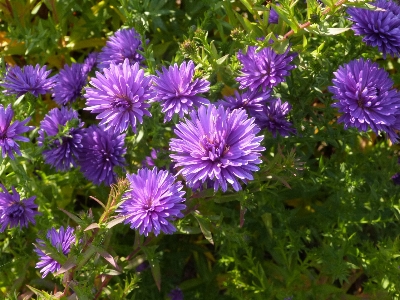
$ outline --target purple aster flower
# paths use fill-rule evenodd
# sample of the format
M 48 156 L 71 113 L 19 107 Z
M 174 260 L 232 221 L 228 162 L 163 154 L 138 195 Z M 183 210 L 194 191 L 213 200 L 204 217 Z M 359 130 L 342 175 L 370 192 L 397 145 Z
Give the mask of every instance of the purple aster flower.
M 81 92 L 86 83 L 87 78 L 87 74 L 83 73 L 83 64 L 74 63 L 70 66 L 66 65 L 65 64 L 64 69 L 60 70 L 56 83 L 53 89 L 53 93 L 54 101 L 59 105 L 66 105 L 74 102 L 77 98 L 81 96 Z
M 173 289 L 172 289 L 168 295 L 169 299 L 172 300 L 183 300 L 184 298 L 182 290 L 178 287 L 177 287 Z
M 400 96 L 398 92 L 393 89 L 393 81 L 389 78 L 389 74 L 383 69 L 379 68 L 378 64 L 373 63 L 369 60 L 358 59 L 360 60 L 354 60 L 342 66 L 334 73 L 335 77 L 333 81 L 334 86 L 328 88 L 333 95 L 332 99 L 339 100 L 331 106 L 338 108 L 343 115 L 338 119 L 338 122 L 343 122 L 345 128 L 354 127 L 361 131 L 366 131 L 369 125 L 377 134 L 379 130 L 387 132 L 390 138 L 394 141 L 398 138 L 394 130 L 400 129 L 399 119 L 400 109 Z
M 203 79 L 197 79 L 193 81 L 194 69 L 195 67 L 193 62 L 189 61 L 188 63 L 184 62 L 178 68 L 178 65 L 170 66 L 168 70 L 164 67 L 162 69 L 162 73 L 157 71 L 158 76 L 153 79 L 154 84 L 153 89 L 155 92 L 154 100 L 160 102 L 162 107 L 162 111 L 165 115 L 164 122 L 170 121 L 174 113 L 178 113 L 181 118 L 192 109 L 201 105 L 211 103 L 207 99 L 196 95 L 202 93 L 209 91 L 210 83 Z
M 392 180 L 395 185 L 400 185 L 400 173 L 397 173 L 391 177 Z
M 356 35 L 359 35 L 363 37 L 363 42 L 372 47 L 377 47 L 383 53 L 383 57 L 386 58 L 386 54 L 393 56 L 398 56 L 400 51 L 400 6 L 395 1 L 377 0 L 370 4 L 382 9 L 378 10 L 374 10 L 352 7 L 347 9 L 348 14 L 352 17 L 348 18 L 355 23 L 351 26 Z
M 150 112 L 147 109 L 151 106 L 146 101 L 152 97 L 150 86 L 151 77 L 144 76 L 143 70 L 139 70 L 139 64 L 130 65 L 127 58 L 123 64 L 116 65 L 112 62 L 109 69 L 104 69 L 104 75 L 96 71 L 96 78 L 92 78 L 91 83 L 92 87 L 86 88 L 86 94 L 84 95 L 87 100 L 87 107 L 83 110 L 89 110 L 93 113 L 99 113 L 96 118 L 101 120 L 100 125 L 105 125 L 105 131 L 111 128 L 116 132 L 124 132 L 130 124 L 134 132 L 136 132 L 136 124 L 137 120 L 142 124 L 144 115 L 151 116 Z
M 99 53 L 95 52 L 91 52 L 85 60 L 84 60 L 82 68 L 82 72 L 87 76 L 94 67 L 96 65 L 97 61 L 97 60 Z
M 51 71 L 52 70 L 47 71 L 45 66 L 41 67 L 38 63 L 35 67 L 28 65 L 24 66 L 22 69 L 18 66 L 10 67 L 7 71 L 4 80 L 0 85 L 5 88 L 4 93 L 9 94 L 16 94 L 18 97 L 26 93 L 30 93 L 36 97 L 40 94 L 45 94 L 49 92 L 54 85 L 55 77 L 47 78 Z
M 64 171 L 69 170 L 72 166 L 76 166 L 76 159 L 78 156 L 78 151 L 82 146 L 81 142 L 83 133 L 82 126 L 85 124 L 80 121 L 77 111 L 63 107 L 61 109 L 57 108 L 52 109 L 41 122 L 39 132 L 38 145 L 41 147 L 45 147 L 43 154 L 46 163 L 56 168 L 57 171 Z
M 138 51 L 143 51 L 142 45 L 141 38 L 140 34 L 136 32 L 134 28 L 129 29 L 120 29 L 107 41 L 106 45 L 99 54 L 97 60 L 99 69 L 108 68 L 112 62 L 115 64 L 123 63 L 127 58 L 130 64 L 140 63 L 145 59 Z
M 120 134 L 109 131 L 104 131 L 102 127 L 92 126 L 85 130 L 82 140 L 82 147 L 79 152 L 78 161 L 81 168 L 81 171 L 87 179 L 92 181 L 94 184 L 99 185 L 103 183 L 108 186 L 116 182 L 116 174 L 114 171 L 114 167 L 119 166 L 125 166 L 125 160 L 123 156 L 126 152 L 126 148 L 124 142 L 125 134 Z
M 265 106 L 261 112 L 257 112 L 253 115 L 256 119 L 256 123 L 263 129 L 266 128 L 276 137 L 278 132 L 282 136 L 288 136 L 296 132 L 291 122 L 287 121 L 288 114 L 291 109 L 291 105 L 287 102 L 282 103 L 280 98 L 276 99 L 266 106 Z
M 58 252 L 66 256 L 69 254 L 72 245 L 75 241 L 74 229 L 68 226 L 65 230 L 62 225 L 59 230 L 52 228 L 47 232 L 47 238 L 52 245 L 56 248 Z M 36 268 L 41 268 L 40 273 L 43 273 L 42 278 L 46 277 L 49 272 L 54 273 L 58 271 L 61 267 L 61 265 L 58 261 L 46 254 L 40 249 L 36 246 L 34 250 L 39 256 L 39 261 L 36 265 Z M 46 247 L 45 241 L 38 239 L 36 241 L 41 247 Z
M 129 181 L 131 190 L 125 193 L 123 197 L 124 201 L 116 211 L 122 216 L 126 216 L 125 224 L 130 223 L 131 229 L 138 229 L 140 234 L 147 236 L 151 231 L 157 236 L 161 231 L 167 234 L 171 234 L 177 230 L 170 222 L 177 218 L 183 217 L 181 210 L 185 209 L 184 200 L 183 196 L 185 192 L 181 191 L 183 187 L 181 182 L 175 182 L 175 177 L 167 171 L 158 171 L 156 167 L 151 170 L 144 168 L 138 170 L 138 174 L 126 174 Z
M 151 152 L 150 156 L 146 156 L 145 158 L 142 162 L 142 167 L 154 167 L 155 165 L 155 161 L 157 158 L 157 154 L 161 151 L 157 149 L 152 149 Z
M 275 99 L 271 97 L 271 90 L 261 91 L 256 90 L 252 91 L 246 91 L 241 94 L 237 91 L 235 91 L 235 96 L 231 96 L 225 97 L 225 100 L 219 100 L 216 105 L 222 105 L 226 108 L 234 109 L 243 108 L 247 111 L 250 116 L 254 116 L 256 112 L 262 111 L 266 104 L 271 101 Z
M 17 227 L 19 224 L 20 230 L 24 227 L 28 227 L 28 222 L 35 224 L 34 216 L 40 213 L 37 211 L 38 207 L 34 202 L 36 196 L 21 200 L 20 195 L 13 186 L 12 188 L 13 194 L 10 194 L 2 184 L 0 185 L 3 191 L 2 194 L 0 191 L 0 226 L 1 224 L 0 232 L 3 232 L 9 225 L 9 228 Z
M 261 49 L 260 51 L 256 52 L 257 47 L 253 46 L 249 46 L 246 55 L 240 50 L 237 56 L 243 66 L 241 75 L 235 79 L 240 83 L 240 88 L 243 89 L 249 87 L 251 91 L 261 89 L 265 91 L 272 88 L 285 80 L 285 77 L 289 75 L 289 71 L 295 68 L 296 66 L 290 64 L 297 55 L 297 53 L 288 53 L 290 48 L 289 46 L 285 52 L 286 53 L 280 54 L 276 53 L 271 47 Z
M 33 126 L 24 126 L 31 119 L 29 117 L 23 121 L 15 121 L 11 124 L 14 113 L 10 104 L 5 110 L 3 105 L 0 104 L 0 147 L 2 151 L 2 155 L 3 159 L 7 154 L 11 159 L 15 159 L 13 152 L 18 153 L 16 154 L 21 155 L 21 153 L 17 141 L 29 142 L 28 138 L 21 136 L 21 134 L 33 129 Z
M 191 120 L 186 120 L 176 125 L 175 134 L 179 137 L 171 139 L 170 144 L 170 150 L 176 152 L 170 156 L 176 164 L 175 167 L 181 167 L 179 172 L 184 176 L 189 187 L 194 187 L 199 180 L 204 183 L 208 179 L 214 180 L 214 190 L 217 191 L 221 187 L 223 191 L 227 191 L 227 183 L 231 184 L 236 191 L 241 189 L 238 178 L 245 182 L 248 180 L 253 180 L 252 172 L 260 169 L 256 166 L 262 162 L 260 161 L 261 152 L 266 149 L 260 145 L 264 136 L 255 136 L 261 130 L 254 122 L 254 118 L 249 119 L 244 109 L 238 109 L 231 111 L 228 108 L 226 111 L 222 105 L 217 108 L 212 104 L 207 107 L 201 106 L 198 111 L 191 112 Z
M 278 24 L 279 20 L 279 16 L 275 9 L 271 8 L 269 13 L 269 17 L 268 22 L 270 24 Z

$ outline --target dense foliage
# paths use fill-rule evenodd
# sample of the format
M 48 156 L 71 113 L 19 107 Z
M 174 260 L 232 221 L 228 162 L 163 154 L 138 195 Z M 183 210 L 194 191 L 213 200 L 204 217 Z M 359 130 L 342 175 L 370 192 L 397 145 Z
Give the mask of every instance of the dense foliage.
M 0 100 L 0 298 L 13 299 L 376 299 L 400 299 L 400 293 L 400 189 L 398 133 L 400 126 L 399 61 L 397 57 L 400 49 L 400 6 L 396 1 L 294 0 L 267 1 L 255 0 L 106 0 L 0 0 L 0 47 L 1 51 Z

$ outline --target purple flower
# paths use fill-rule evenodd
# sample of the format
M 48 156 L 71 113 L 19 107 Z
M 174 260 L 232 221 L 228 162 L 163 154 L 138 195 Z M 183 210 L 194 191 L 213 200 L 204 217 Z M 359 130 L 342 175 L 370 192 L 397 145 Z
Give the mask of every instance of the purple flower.
M 251 91 L 258 90 L 260 87 L 264 91 L 272 88 L 285 80 L 285 77 L 289 75 L 289 71 L 295 68 L 295 66 L 290 64 L 297 55 L 296 53 L 288 54 L 290 47 L 288 47 L 284 54 L 277 54 L 271 47 L 261 49 L 260 51 L 256 52 L 257 47 L 253 46 L 249 46 L 246 54 L 243 54 L 240 50 L 237 56 L 243 66 L 241 75 L 235 79 L 240 83 L 240 88 L 243 89 L 249 87 Z
M 83 131 L 81 128 L 85 124 L 80 121 L 77 111 L 63 107 L 61 109 L 55 108 L 50 111 L 41 122 L 39 132 L 38 145 L 45 148 L 43 155 L 46 163 L 56 168 L 57 171 L 64 171 L 69 170 L 72 166 L 76 166 L 76 159 L 78 156 L 78 150 L 83 147 L 81 143 Z
M 270 24 L 278 24 L 279 20 L 279 16 L 275 9 L 271 8 L 269 13 L 269 17 L 268 22 Z
M 4 80 L 0 85 L 5 88 L 4 93 L 9 94 L 17 94 L 18 97 L 26 93 L 30 93 L 36 97 L 40 94 L 45 94 L 49 92 L 54 85 L 55 77 L 47 78 L 51 71 L 52 70 L 46 71 L 46 66 L 40 67 L 39 63 L 35 67 L 28 65 L 24 66 L 22 69 L 18 66 L 10 67 L 7 71 Z
M 400 173 L 397 173 L 391 177 L 392 180 L 395 185 L 400 185 Z
M 2 194 L 0 191 L 0 226 L 1 224 L 0 232 L 3 232 L 9 225 L 9 228 L 17 227 L 19 224 L 20 230 L 24 227 L 28 227 L 28 222 L 35 224 L 34 216 L 40 213 L 37 211 L 38 207 L 34 202 L 36 196 L 21 200 L 18 192 L 12 187 L 13 194 L 10 194 L 2 184 L 0 185 L 3 191 Z
M 108 68 L 112 62 L 115 64 L 123 63 L 127 58 L 130 64 L 140 63 L 145 59 L 138 51 L 143 51 L 141 39 L 141 35 L 137 33 L 134 28 L 129 29 L 120 29 L 107 41 L 106 45 L 99 54 L 97 60 L 99 69 Z
M 202 93 L 209 91 L 210 82 L 203 79 L 197 79 L 193 81 L 194 69 L 195 67 L 193 62 L 189 61 L 187 65 L 185 61 L 178 68 L 178 65 L 170 66 L 168 70 L 164 67 L 162 69 L 162 73 L 157 71 L 158 77 L 153 78 L 155 85 L 152 87 L 155 92 L 154 100 L 160 102 L 162 107 L 162 111 L 165 115 L 164 122 L 170 121 L 174 113 L 179 114 L 180 118 L 194 108 L 198 107 L 202 104 L 209 104 L 209 100 L 196 95 Z
M 161 151 L 157 149 L 152 149 L 151 152 L 150 156 L 146 156 L 145 158 L 142 162 L 142 167 L 154 167 L 155 165 L 155 161 L 157 158 L 157 154 Z
M 57 81 L 53 89 L 53 93 L 54 101 L 59 105 L 66 105 L 74 102 L 77 98 L 81 96 L 81 92 L 86 83 L 87 75 L 83 71 L 82 64 L 74 63 L 70 66 L 66 65 L 65 64 L 64 69 L 60 70 L 59 74 L 57 77 Z
M 25 126 L 25 124 L 30 121 L 30 117 L 21 122 L 22 121 L 15 121 L 11 124 L 14 113 L 10 104 L 5 110 L 3 105 L 0 104 L 0 147 L 2 151 L 2 155 L 3 159 L 7 154 L 11 159 L 15 159 L 13 152 L 18 153 L 16 154 L 21 155 L 21 153 L 17 141 L 29 142 L 29 139 L 20 135 L 21 134 L 33 129 L 33 126 Z
M 171 234 L 177 230 L 170 222 L 177 218 L 183 217 L 181 210 L 185 209 L 184 200 L 183 196 L 185 192 L 181 191 L 183 187 L 181 182 L 175 182 L 175 177 L 167 171 L 158 171 L 156 167 L 151 170 L 144 168 L 138 170 L 138 174 L 127 174 L 127 178 L 130 183 L 130 190 L 123 197 L 124 201 L 116 211 L 122 216 L 126 216 L 125 224 L 130 223 L 131 229 L 138 229 L 140 234 L 147 236 L 151 231 L 157 236 L 161 231 L 167 234 Z
M 65 257 L 69 254 L 71 246 L 75 241 L 74 229 L 68 226 L 65 230 L 62 225 L 59 230 L 52 228 L 47 232 L 47 238 L 51 244 L 51 245 L 55 247 L 60 254 L 62 253 Z M 61 264 L 55 259 L 46 254 L 40 249 L 36 246 L 34 250 L 39 256 L 39 261 L 36 265 L 36 268 L 41 268 L 40 273 L 43 273 L 42 278 L 46 277 L 49 272 L 54 273 L 58 271 L 61 267 Z M 35 240 L 42 248 L 47 247 L 44 241 L 40 239 Z
M 267 103 L 274 99 L 271 96 L 271 90 L 263 91 L 253 90 L 255 91 L 246 91 L 241 94 L 237 91 L 235 91 L 235 96 L 231 96 L 225 97 L 225 100 L 219 100 L 216 105 L 222 105 L 226 108 L 234 109 L 243 108 L 247 111 L 250 116 L 254 116 L 255 113 L 263 110 L 263 109 Z
M 256 166 L 262 162 L 260 161 L 261 152 L 266 149 L 260 145 L 264 136 L 255 136 L 261 130 L 254 122 L 254 118 L 249 119 L 244 109 L 238 109 L 231 111 L 228 108 L 226 111 L 222 105 L 217 108 L 212 104 L 207 107 L 201 106 L 198 111 L 191 112 L 191 120 L 186 120 L 176 125 L 175 134 L 179 137 L 171 139 L 170 144 L 170 150 L 176 152 L 170 156 L 176 164 L 175 167 L 181 167 L 179 172 L 184 176 L 189 187 L 193 187 L 199 182 L 205 183 L 208 178 L 214 181 L 214 190 L 217 191 L 221 187 L 223 191 L 227 191 L 227 183 L 231 184 L 236 191 L 241 189 L 238 178 L 245 182 L 248 180 L 253 180 L 252 172 L 260 169 Z
M 267 128 L 276 138 L 278 132 L 282 136 L 288 136 L 296 132 L 291 122 L 287 121 L 288 114 L 291 109 L 291 105 L 287 102 L 282 103 L 280 99 L 276 99 L 266 106 L 265 106 L 261 112 L 257 112 L 253 115 L 256 119 L 256 123 L 260 126 L 261 129 Z
M 86 88 L 86 94 L 84 95 L 87 100 L 87 107 L 83 110 L 89 110 L 93 113 L 99 113 L 96 118 L 101 120 L 100 125 L 106 125 L 105 130 L 113 129 L 116 132 L 124 132 L 130 124 L 134 132 L 136 132 L 136 121 L 143 123 L 143 115 L 152 116 L 147 109 L 151 106 L 144 101 L 151 99 L 150 85 L 151 77 L 144 76 L 143 70 L 139 70 L 139 64 L 130 65 L 127 58 L 123 64 L 116 65 L 112 62 L 109 69 L 104 69 L 104 75 L 96 71 L 96 78 L 92 78 L 91 83 L 92 87 Z
M 116 182 L 116 174 L 114 171 L 114 167 L 125 165 L 125 160 L 123 156 L 126 152 L 126 148 L 124 144 L 125 134 L 120 134 L 109 131 L 104 131 L 103 128 L 96 126 L 90 126 L 85 132 L 82 139 L 82 147 L 79 152 L 78 161 L 81 168 L 81 171 L 87 179 L 92 181 L 94 184 L 99 185 L 103 183 L 108 186 Z
M 95 52 L 91 52 L 85 60 L 84 60 L 82 68 L 82 72 L 87 76 L 94 67 L 96 64 L 99 53 Z
M 343 114 L 338 120 L 338 122 L 343 122 L 345 128 L 354 127 L 361 131 L 366 131 L 369 125 L 377 134 L 379 130 L 385 131 L 392 141 L 396 141 L 397 137 L 395 130 L 400 129 L 400 110 L 400 96 L 398 92 L 393 89 L 393 81 L 389 78 L 389 74 L 375 63 L 368 60 L 358 59 L 360 60 L 354 60 L 342 66 L 334 73 L 335 77 L 333 81 L 334 86 L 331 86 L 327 89 L 334 94 L 332 98 L 338 100 L 332 106 L 337 108 Z
M 182 300 L 184 299 L 182 290 L 178 287 L 177 287 L 173 289 L 172 289 L 168 295 L 169 299 L 172 300 Z
M 386 58 L 386 54 L 393 56 L 398 56 L 400 51 L 400 6 L 394 1 L 378 0 L 370 3 L 381 10 L 374 10 L 352 7 L 347 9 L 347 11 L 350 16 L 350 20 L 354 22 L 352 28 L 356 35 L 359 35 L 363 37 L 363 42 L 372 47 L 377 47 L 383 53 L 383 57 Z

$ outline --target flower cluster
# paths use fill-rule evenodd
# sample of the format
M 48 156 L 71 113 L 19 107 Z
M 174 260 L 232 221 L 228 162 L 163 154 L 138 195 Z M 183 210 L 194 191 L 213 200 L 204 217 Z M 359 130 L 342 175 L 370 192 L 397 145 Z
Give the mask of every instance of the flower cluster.
M 371 3 L 379 9 L 374 10 L 355 7 L 348 8 L 347 12 L 350 16 L 350 20 L 354 22 L 351 28 L 354 30 L 355 34 L 363 37 L 363 42 L 370 46 L 378 48 L 383 54 L 384 59 L 387 54 L 394 56 L 398 56 L 400 52 L 400 6 L 395 1 L 389 0 L 377 0 Z
M 170 140 L 170 150 L 176 153 L 169 155 L 176 163 L 175 167 L 180 169 L 178 173 L 182 174 L 190 188 L 200 182 L 204 183 L 208 178 L 214 182 L 214 190 L 216 191 L 220 188 L 226 192 L 229 182 L 237 192 L 241 188 L 238 178 L 245 182 L 253 179 L 252 172 L 260 169 L 256 166 L 261 163 L 260 157 L 261 153 L 265 148 L 261 146 L 262 136 L 255 136 L 261 130 L 254 122 L 254 118 L 249 119 L 244 109 L 228 110 L 221 106 L 210 105 L 207 107 L 201 106 L 198 111 L 193 111 L 190 115 L 192 120 L 186 120 L 176 125 L 175 133 L 178 137 Z
M 12 187 L 13 194 L 10 194 L 4 186 L 1 183 L 0 186 L 4 192 L 0 193 L 0 226 L 1 224 L 0 232 L 3 232 L 7 227 L 11 228 L 19 226 L 21 230 L 23 226 L 24 227 L 28 227 L 28 223 L 35 224 L 34 216 L 40 213 L 37 211 L 38 207 L 34 202 L 35 196 L 25 199 L 21 200 L 20 195 L 15 189 L 16 188 Z
M 72 245 L 75 241 L 74 229 L 68 226 L 65 230 L 62 225 L 58 231 L 54 228 L 51 228 L 47 233 L 47 238 L 51 245 L 56 248 L 59 253 L 67 256 L 69 253 Z M 39 262 L 36 264 L 36 268 L 41 268 L 40 273 L 43 273 L 42 278 L 46 277 L 50 272 L 52 273 L 56 272 L 61 268 L 61 264 L 56 260 L 42 250 L 42 249 L 47 247 L 44 241 L 40 239 L 35 240 L 37 243 L 35 251 L 39 257 Z
M 7 108 L 0 104 L 0 146 L 2 153 L 2 157 L 8 155 L 11 159 L 15 159 L 13 152 L 18 153 L 16 154 L 21 155 L 20 149 L 17 141 L 29 142 L 28 138 L 21 136 L 21 134 L 33 129 L 33 126 L 25 126 L 25 124 L 29 122 L 30 118 L 28 118 L 23 121 L 15 121 L 11 124 L 14 114 L 14 112 L 9 104 Z
M 369 60 L 360 59 L 354 60 L 342 66 L 334 73 L 333 86 L 329 87 L 329 91 L 333 94 L 333 99 L 339 100 L 332 105 L 337 108 L 343 114 L 338 120 L 338 122 L 343 122 L 345 127 L 355 127 L 361 131 L 366 131 L 369 127 L 375 132 L 382 131 L 386 132 L 392 141 L 396 142 L 398 138 L 395 130 L 400 130 L 400 94 L 393 87 L 393 81 L 389 78 L 389 74 L 375 63 L 373 63 Z
M 180 210 L 185 209 L 183 194 L 186 192 L 182 191 L 183 185 L 179 182 L 175 182 L 175 177 L 167 171 L 158 171 L 156 167 L 151 170 L 144 168 L 138 170 L 138 174 L 126 174 L 130 184 L 130 190 L 123 197 L 124 201 L 116 211 L 122 216 L 126 216 L 125 224 L 130 223 L 131 229 L 138 229 L 140 234 L 147 236 L 151 231 L 157 236 L 161 231 L 167 234 L 171 234 L 177 230 L 170 222 L 176 218 L 184 217 Z

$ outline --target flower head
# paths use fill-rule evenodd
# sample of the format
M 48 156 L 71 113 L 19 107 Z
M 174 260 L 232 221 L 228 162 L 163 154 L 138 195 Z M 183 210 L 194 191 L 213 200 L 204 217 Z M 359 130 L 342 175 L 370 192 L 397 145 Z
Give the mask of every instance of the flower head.
M 352 28 L 356 35 L 359 35 L 363 37 L 363 42 L 372 47 L 377 47 L 383 54 L 384 59 L 387 54 L 394 56 L 399 55 L 400 49 L 400 6 L 395 1 L 389 0 L 378 0 L 370 3 L 380 9 L 378 10 L 373 10 L 354 7 L 348 8 L 347 11 L 350 16 L 350 20 L 354 22 Z
M 279 20 L 279 16 L 275 9 L 271 8 L 269 13 L 269 17 L 268 22 L 270 24 L 278 24 Z
M 66 105 L 75 101 L 81 94 L 82 88 L 86 85 L 87 75 L 83 71 L 83 65 L 78 63 L 73 63 L 71 66 L 65 65 L 63 69 L 58 74 L 56 83 L 53 89 L 53 93 L 54 101 L 59 105 Z
M 16 154 L 21 155 L 17 141 L 29 142 L 28 138 L 21 136 L 21 134 L 33 129 L 33 126 L 25 126 L 25 124 L 30 121 L 30 117 L 21 122 L 22 121 L 15 121 L 11 124 L 14 113 L 10 104 L 5 110 L 3 105 L 0 104 L 0 147 L 2 151 L 2 155 L 3 159 L 7 154 L 11 159 L 15 159 L 13 152 L 18 153 Z
M 185 192 L 181 191 L 183 187 L 181 182 L 175 182 L 175 177 L 167 171 L 158 171 L 156 167 L 151 170 L 144 168 L 138 170 L 138 174 L 126 174 L 129 181 L 131 190 L 124 194 L 123 199 L 126 199 L 116 211 L 122 216 L 126 216 L 125 224 L 130 223 L 131 229 L 138 229 L 140 234 L 147 236 L 151 231 L 157 236 L 161 231 L 167 234 L 171 234 L 177 230 L 170 222 L 176 218 L 184 217 L 180 210 L 185 209 L 184 200 L 183 196 Z
M 267 103 L 275 99 L 271 97 L 271 90 L 261 91 L 256 90 L 252 91 L 247 90 L 241 94 L 237 91 L 235 91 L 235 95 L 226 97 L 225 96 L 225 100 L 220 100 L 216 103 L 219 105 L 223 105 L 226 108 L 234 109 L 243 108 L 247 111 L 250 116 L 254 116 L 255 113 L 263 110 Z
M 184 62 L 178 67 L 178 65 L 170 66 L 168 70 L 163 66 L 162 73 L 157 71 L 158 77 L 153 78 L 155 85 L 152 87 L 155 92 L 154 100 L 161 102 L 162 110 L 165 115 L 164 122 L 171 120 L 174 113 L 177 113 L 182 118 L 185 113 L 187 113 L 194 108 L 199 106 L 202 104 L 208 104 L 210 100 L 196 95 L 202 93 L 209 91 L 210 83 L 203 79 L 197 79 L 193 81 L 194 69 L 195 67 L 193 62 L 189 61 L 188 63 Z
M 83 129 L 81 129 L 84 124 L 80 120 L 76 111 L 63 107 L 61 109 L 55 108 L 50 111 L 41 122 L 39 132 L 38 145 L 45 148 L 43 153 L 46 163 L 51 165 L 59 171 L 65 171 L 76 165 L 76 160 L 79 150 L 82 146 L 81 142 L 83 133 Z
M 37 211 L 38 207 L 34 202 L 36 195 L 26 199 L 20 199 L 20 194 L 12 187 L 13 194 L 10 194 L 1 183 L 0 186 L 3 191 L 2 194 L 0 191 L 0 226 L 1 224 L 0 232 L 3 232 L 9 225 L 9 228 L 17 227 L 19 224 L 20 230 L 24 227 L 28 227 L 28 223 L 35 224 L 34 216 L 40 213 Z
M 104 75 L 96 71 L 96 78 L 92 78 L 91 83 L 92 87 L 86 88 L 86 94 L 84 95 L 87 101 L 85 110 L 89 110 L 93 113 L 99 113 L 96 118 L 101 120 L 100 125 L 105 125 L 106 130 L 112 129 L 116 132 L 124 132 L 130 124 L 134 132 L 136 132 L 136 121 L 143 123 L 143 115 L 152 116 L 148 110 L 150 104 L 144 102 L 151 98 L 150 85 L 151 78 L 144 76 L 143 70 L 139 70 L 139 64 L 130 65 L 127 58 L 123 64 L 116 65 L 112 62 L 109 69 L 104 69 Z
M 82 147 L 79 152 L 78 161 L 81 168 L 81 171 L 87 179 L 92 181 L 94 184 L 99 185 L 102 183 L 109 186 L 116 181 L 116 174 L 114 171 L 114 167 L 119 166 L 124 166 L 125 160 L 123 156 L 126 152 L 126 148 L 124 144 L 125 134 L 120 134 L 109 131 L 104 131 L 103 128 L 96 126 L 92 126 L 85 130 L 82 140 Z
M 82 68 L 83 73 L 87 76 L 88 73 L 93 69 L 97 62 L 97 60 L 99 53 L 95 52 L 93 52 L 89 54 L 88 57 L 84 60 Z
M 130 64 L 140 63 L 145 59 L 137 50 L 143 51 L 141 39 L 140 33 L 139 35 L 134 28 L 129 29 L 120 29 L 107 41 L 106 45 L 99 54 L 97 60 L 99 69 L 108 68 L 112 62 L 115 64 L 123 63 L 126 58 Z
M 285 77 L 289 75 L 289 71 L 295 68 L 295 66 L 290 64 L 297 55 L 296 53 L 288 53 L 290 48 L 289 46 L 285 52 L 286 53 L 280 54 L 276 53 L 271 47 L 261 49 L 260 51 L 256 51 L 257 47 L 253 46 L 249 46 L 246 54 L 243 54 L 240 50 L 237 56 L 243 66 L 241 75 L 235 79 L 240 83 L 240 88 L 243 89 L 249 87 L 251 91 L 257 90 L 261 87 L 263 91 L 272 88 L 285 80 Z
M 38 63 L 35 67 L 28 65 L 24 66 L 22 69 L 18 66 L 10 67 L 7 71 L 4 80 L 1 84 L 5 89 L 4 93 L 9 94 L 16 94 L 18 97 L 24 94 L 29 93 L 37 97 L 41 94 L 45 94 L 49 92 L 53 86 L 56 77 L 47 78 L 51 71 L 52 70 L 47 71 L 45 66 L 41 67 Z
M 51 244 L 51 245 L 55 247 L 60 254 L 67 256 L 70 252 L 71 246 L 75 241 L 74 229 L 68 226 L 65 230 L 62 225 L 58 231 L 54 228 L 51 228 L 47 233 L 47 238 Z M 44 253 L 41 249 L 37 247 L 33 250 L 39 255 L 39 261 L 36 265 L 36 268 L 41 268 L 40 273 L 43 273 L 42 278 L 46 277 L 49 272 L 54 273 L 58 271 L 61 267 L 61 264 L 47 254 Z M 42 248 L 46 247 L 45 243 L 42 239 L 37 239 L 36 241 L 38 245 Z
M 389 74 L 375 63 L 368 60 L 358 59 L 360 60 L 354 60 L 342 66 L 334 73 L 333 86 L 329 86 L 329 90 L 333 95 L 333 99 L 339 100 L 331 106 L 338 108 L 343 115 L 338 119 L 338 122 L 343 122 L 345 127 L 355 127 L 361 131 L 366 131 L 369 125 L 377 134 L 379 130 L 387 132 L 390 138 L 395 141 L 397 136 L 394 130 L 400 127 L 399 121 L 400 97 L 399 93 L 393 89 L 393 81 L 389 78 Z
M 295 133 L 295 129 L 293 128 L 293 124 L 287 120 L 287 115 L 291 109 L 291 105 L 287 102 L 282 103 L 280 99 L 275 99 L 270 103 L 266 106 L 264 106 L 262 112 L 259 111 L 254 114 L 255 119 L 256 117 L 256 122 L 260 127 L 262 129 L 266 128 L 276 137 L 277 133 L 283 136 L 287 136 L 291 134 Z
M 241 179 L 244 183 L 248 180 L 253 180 L 252 172 L 260 169 L 256 166 L 262 162 L 260 161 L 261 152 L 266 149 L 260 145 L 264 136 L 255 136 L 260 130 L 254 122 L 254 118 L 249 119 L 244 109 L 225 110 L 223 106 L 216 107 L 212 104 L 207 107 L 201 106 L 198 111 L 193 111 L 190 115 L 192 120 L 186 120 L 176 125 L 175 134 L 179 137 L 171 139 L 170 146 L 170 150 L 176 152 L 170 156 L 176 164 L 175 167 L 181 167 L 179 173 L 183 175 L 189 187 L 193 187 L 199 182 L 205 183 L 208 178 L 214 181 L 214 190 L 216 191 L 221 187 L 223 191 L 227 191 L 227 183 L 231 184 L 236 191 L 242 189 L 237 179 Z

